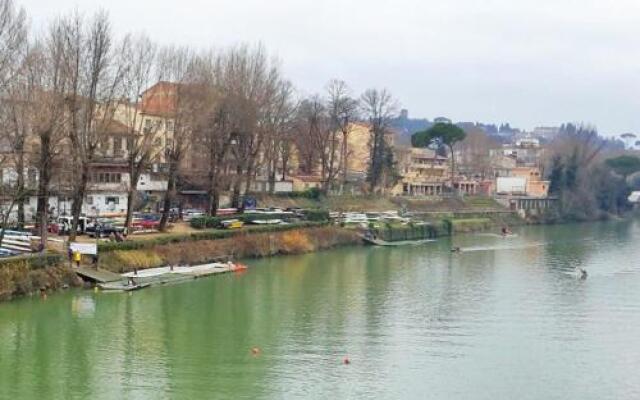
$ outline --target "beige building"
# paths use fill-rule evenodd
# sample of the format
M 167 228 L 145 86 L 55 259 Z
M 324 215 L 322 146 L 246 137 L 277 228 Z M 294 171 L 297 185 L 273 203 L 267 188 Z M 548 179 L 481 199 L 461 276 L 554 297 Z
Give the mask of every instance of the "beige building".
M 517 167 L 512 169 L 511 173 L 513 177 L 521 178 L 525 180 L 525 191 L 528 196 L 539 197 L 547 197 L 549 189 L 550 182 L 542 180 L 540 169 L 536 167 Z
M 396 195 L 419 196 L 433 196 L 440 195 L 444 192 L 446 183 L 450 178 L 450 171 L 448 158 L 437 155 L 434 150 L 422 148 L 397 148 L 396 153 L 398 172 L 403 176 L 401 180 L 391 193 Z
M 318 189 L 322 188 L 323 184 L 322 180 L 317 176 L 298 175 L 290 177 L 292 184 L 292 190 L 295 192 L 300 192 L 314 188 L 318 188 Z

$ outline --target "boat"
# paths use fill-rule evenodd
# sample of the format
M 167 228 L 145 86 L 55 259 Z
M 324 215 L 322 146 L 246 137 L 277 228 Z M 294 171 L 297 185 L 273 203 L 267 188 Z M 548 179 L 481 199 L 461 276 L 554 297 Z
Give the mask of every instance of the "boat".
M 387 241 L 371 237 L 366 236 L 362 236 L 363 241 L 368 244 L 379 246 L 395 246 L 414 245 L 418 245 L 436 241 L 433 239 L 407 240 L 401 241 Z
M 232 265 L 231 263 L 230 269 L 232 272 L 236 272 L 243 271 L 247 270 L 248 268 L 246 265 L 238 263 L 233 263 Z
M 251 221 L 251 224 L 266 225 L 274 225 L 281 224 L 284 222 L 280 219 L 266 219 L 264 220 L 257 220 Z
M 124 282 L 112 282 L 99 284 L 98 286 L 101 290 L 108 291 L 133 291 L 142 289 L 151 286 L 151 283 L 132 284 L 122 281 Z

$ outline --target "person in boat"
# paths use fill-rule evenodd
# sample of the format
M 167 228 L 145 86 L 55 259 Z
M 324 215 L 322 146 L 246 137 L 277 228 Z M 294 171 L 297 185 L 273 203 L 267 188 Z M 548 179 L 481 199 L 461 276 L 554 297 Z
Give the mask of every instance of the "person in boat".
M 587 271 L 585 269 L 578 267 L 577 268 L 578 278 L 582 280 L 583 280 L 587 279 L 588 275 Z
M 508 227 L 507 226 L 503 226 L 501 232 L 503 237 L 504 236 L 511 235 L 512 233 Z
M 459 253 L 461 252 L 461 248 L 459 247 L 453 247 L 451 250 L 452 253 Z

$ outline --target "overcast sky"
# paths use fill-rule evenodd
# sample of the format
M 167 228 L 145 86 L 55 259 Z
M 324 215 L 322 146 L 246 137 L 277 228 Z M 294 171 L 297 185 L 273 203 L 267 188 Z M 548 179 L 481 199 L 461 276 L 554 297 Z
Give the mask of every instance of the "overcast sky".
M 286 73 L 303 93 L 321 91 L 330 78 L 344 79 L 357 92 L 373 86 L 388 88 L 413 117 L 447 116 L 457 121 L 510 122 L 514 126 L 529 129 L 539 125 L 559 124 L 565 121 L 582 121 L 596 124 L 602 133 L 609 135 L 630 131 L 640 132 L 640 0 L 634 0 L 232 0 L 15 0 L 26 8 L 36 29 L 52 18 L 75 8 L 88 14 L 102 6 L 108 11 L 117 32 L 143 31 L 162 44 L 187 44 L 199 47 L 219 47 L 240 42 L 261 43 L 281 59 Z

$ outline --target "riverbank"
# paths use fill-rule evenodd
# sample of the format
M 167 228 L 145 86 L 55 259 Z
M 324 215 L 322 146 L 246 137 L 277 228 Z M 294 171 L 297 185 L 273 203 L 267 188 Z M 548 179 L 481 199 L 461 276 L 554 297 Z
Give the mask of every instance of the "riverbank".
M 361 245 L 362 228 L 346 227 L 319 222 L 306 222 L 296 224 L 277 226 L 257 226 L 239 230 L 217 230 L 207 229 L 194 232 L 164 234 L 117 243 L 113 242 L 103 242 L 99 244 L 99 267 L 115 273 L 120 273 L 172 265 L 191 265 L 204 264 L 225 259 L 240 259 L 309 253 L 342 246 Z M 53 253 L 45 257 L 35 256 L 4 260 L 0 265 L 0 300 L 7 300 L 16 297 L 42 292 L 56 291 L 62 288 L 82 286 L 82 282 L 68 265 L 64 255 Z M 378 236 L 385 240 L 412 240 L 443 237 L 463 233 L 497 229 L 508 221 L 511 226 L 522 222 L 510 214 L 485 212 L 437 212 L 433 213 L 418 213 L 423 222 L 407 224 L 383 224 L 374 228 Z
M 63 262 L 61 257 L 57 257 L 57 255 L 50 255 L 40 256 L 20 257 L 4 260 L 0 264 L 0 301 L 10 300 L 16 297 L 32 295 L 38 293 L 45 293 L 71 287 L 77 287 L 82 286 L 82 281 L 70 267 Z
M 100 267 L 118 273 L 128 272 L 134 269 L 143 269 L 171 265 L 188 265 L 203 264 L 226 258 L 238 259 L 267 257 L 277 255 L 301 254 L 343 246 L 360 244 L 361 240 L 357 231 L 333 226 L 319 226 L 272 232 L 238 234 L 228 238 L 193 240 L 174 243 L 158 244 L 148 248 L 109 251 L 100 256 Z
M 208 278 L 138 292 L 131 295 L 70 291 L 50 296 L 47 301 L 19 301 L 0 305 L 0 367 L 0 399 L 63 398 L 162 398 L 169 391 L 174 398 L 206 398 L 215 392 L 231 398 L 423 398 L 425 393 L 435 398 L 476 398 L 477 388 L 495 381 L 487 390 L 496 399 L 522 397 L 522 377 L 544 383 L 529 397 L 608 398 L 624 389 L 619 398 L 633 398 L 640 386 L 629 364 L 640 357 L 638 349 L 629 345 L 640 333 L 637 304 L 640 300 L 640 267 L 632 262 L 640 257 L 640 221 L 523 227 L 509 240 L 489 235 L 464 235 L 419 246 L 375 248 L 347 247 L 315 254 L 250 260 L 248 273 Z M 586 281 L 576 279 L 572 273 L 577 264 L 590 272 Z M 574 374 L 577 369 L 604 384 L 586 385 L 584 374 Z M 451 244 L 472 250 L 451 255 Z M 104 387 L 86 386 L 86 382 L 105 382 Z M 512 349 L 527 349 L 513 358 Z M 34 367 L 41 373 L 34 380 Z

